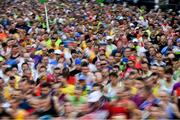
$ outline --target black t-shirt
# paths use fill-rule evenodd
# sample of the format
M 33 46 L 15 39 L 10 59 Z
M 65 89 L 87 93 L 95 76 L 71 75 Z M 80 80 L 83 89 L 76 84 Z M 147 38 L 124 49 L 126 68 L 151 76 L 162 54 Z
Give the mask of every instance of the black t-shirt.
M 11 53 L 10 59 L 17 59 L 20 55 L 21 54 L 13 55 Z
M 26 32 L 27 34 L 28 32 L 30 28 L 30 27 L 25 24 L 20 25 L 18 24 L 17 23 L 16 28 L 25 30 Z
M 59 116 L 58 113 L 55 108 L 54 100 L 51 98 L 51 103 L 50 104 L 51 106 L 48 110 L 44 111 L 37 111 L 36 114 L 40 117 L 47 115 L 49 115 L 53 117 L 58 117 Z
M 70 72 L 70 76 L 74 76 L 82 71 L 80 70 L 75 69 Z

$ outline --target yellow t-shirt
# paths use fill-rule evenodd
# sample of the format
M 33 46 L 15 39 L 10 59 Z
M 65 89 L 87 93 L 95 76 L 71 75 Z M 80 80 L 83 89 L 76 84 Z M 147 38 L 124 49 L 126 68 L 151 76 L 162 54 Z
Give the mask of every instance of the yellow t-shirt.
M 19 82 L 21 78 L 17 75 L 15 75 L 15 88 L 18 89 L 19 87 Z
M 48 39 L 46 42 L 46 47 L 49 49 L 54 48 L 52 45 L 52 43 L 51 39 Z M 62 40 L 61 39 L 57 39 L 55 43 L 55 47 L 56 50 L 59 49 L 60 43 L 62 43 Z
M 12 89 L 9 85 L 5 87 L 4 88 L 3 94 L 5 99 L 10 100 L 11 98 L 11 91 Z
M 25 120 L 25 118 L 27 114 L 28 113 L 24 110 L 17 110 L 16 117 L 15 115 L 15 120 Z
M 135 95 L 138 91 L 138 89 L 134 87 L 131 87 L 131 94 Z
M 60 88 L 60 92 L 61 92 L 65 94 L 70 94 L 70 95 L 74 94 L 75 86 L 73 85 L 68 85 L 64 88 Z
M 159 96 L 159 91 L 160 85 L 157 85 L 153 87 L 152 90 L 154 96 L 157 97 Z

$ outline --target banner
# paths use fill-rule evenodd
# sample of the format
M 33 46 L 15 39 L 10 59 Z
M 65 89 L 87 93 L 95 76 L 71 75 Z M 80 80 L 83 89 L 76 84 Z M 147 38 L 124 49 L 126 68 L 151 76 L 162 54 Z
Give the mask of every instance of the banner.
M 47 2 L 49 0 L 39 0 L 40 3 L 43 4 Z
M 106 0 L 96 0 L 97 2 L 102 3 Z

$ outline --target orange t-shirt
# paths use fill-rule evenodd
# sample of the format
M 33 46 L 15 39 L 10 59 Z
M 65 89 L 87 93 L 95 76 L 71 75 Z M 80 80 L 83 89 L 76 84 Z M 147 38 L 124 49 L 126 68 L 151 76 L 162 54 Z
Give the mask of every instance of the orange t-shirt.
M 6 39 L 8 37 L 6 33 L 0 33 L 0 40 Z

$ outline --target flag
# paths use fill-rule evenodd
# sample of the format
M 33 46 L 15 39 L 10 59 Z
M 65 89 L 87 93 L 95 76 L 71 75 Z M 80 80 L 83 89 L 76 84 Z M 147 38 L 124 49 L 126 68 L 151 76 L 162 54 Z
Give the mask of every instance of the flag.
M 99 3 L 103 3 L 105 1 L 103 0 L 95 0 Z
M 47 2 L 49 0 L 39 0 L 40 3 L 43 4 Z

